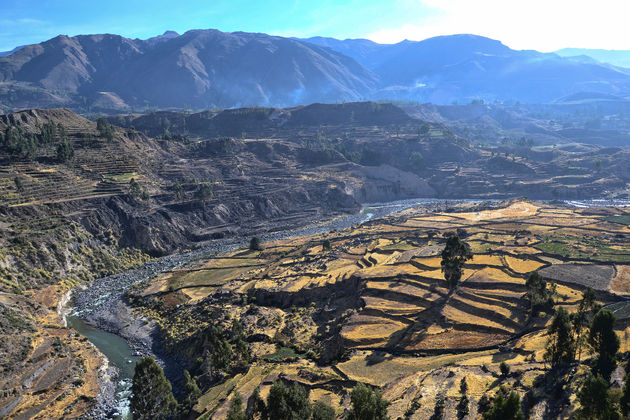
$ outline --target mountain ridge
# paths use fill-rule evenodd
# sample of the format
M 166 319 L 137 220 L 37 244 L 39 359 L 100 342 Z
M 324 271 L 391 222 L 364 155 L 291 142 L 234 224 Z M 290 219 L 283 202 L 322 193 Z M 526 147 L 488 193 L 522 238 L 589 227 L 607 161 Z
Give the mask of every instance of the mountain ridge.
M 288 107 L 318 102 L 334 103 L 361 100 L 397 100 L 443 104 L 475 100 L 547 103 L 579 92 L 590 92 L 621 97 L 630 96 L 630 70 L 591 60 L 529 50 L 512 50 L 497 40 L 470 34 L 442 36 L 419 41 L 405 41 L 395 44 L 379 44 L 366 39 L 338 39 L 319 37 L 301 39 L 243 32 L 226 33 L 213 29 L 187 31 L 181 35 L 172 31 L 144 40 L 127 38 L 114 34 L 79 35 L 72 37 L 61 35 L 41 43 L 23 47 L 0 59 L 0 110 L 36 107 L 65 106 L 81 112 L 111 112 L 148 109 L 207 109 L 250 106 Z

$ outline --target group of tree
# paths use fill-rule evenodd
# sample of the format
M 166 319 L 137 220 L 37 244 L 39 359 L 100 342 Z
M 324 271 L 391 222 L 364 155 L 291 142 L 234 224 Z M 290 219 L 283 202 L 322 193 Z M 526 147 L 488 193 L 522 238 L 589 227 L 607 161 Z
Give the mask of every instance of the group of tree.
M 466 261 L 472 258 L 472 254 L 470 248 L 466 243 L 462 241 L 458 235 L 453 235 L 448 238 L 444 249 L 441 254 L 441 268 L 450 290 L 454 290 L 458 285 L 463 273 L 463 267 Z
M 227 416 L 227 420 L 247 420 L 251 419 L 262 420 L 334 420 L 336 416 L 334 409 L 329 405 L 321 401 L 312 404 L 309 399 L 309 391 L 302 386 L 296 383 L 289 385 L 279 379 L 273 383 L 266 401 L 261 398 L 257 388 L 250 398 L 246 409 L 244 409 L 242 397 L 236 392 L 230 402 L 230 406 Z M 344 419 L 351 420 L 388 420 L 387 409 L 389 404 L 382 396 L 379 391 L 359 382 L 353 389 L 350 394 L 351 407 Z
M 97 121 L 97 129 L 99 136 L 105 138 L 108 142 L 112 142 L 114 138 L 114 132 L 115 132 L 113 127 L 106 119 L 101 117 Z
M 132 386 L 132 395 L 130 401 L 130 409 L 134 420 L 163 420 L 181 418 L 186 418 L 201 395 L 201 391 L 194 380 L 187 371 L 184 371 L 185 382 L 183 395 L 180 404 L 174 397 L 171 384 L 165 376 L 163 370 L 152 357 L 147 356 L 136 363 Z
M 57 152 L 57 159 L 63 163 L 72 159 L 74 155 L 74 150 L 72 145 L 69 141 L 65 127 L 60 123 L 47 122 L 40 127 L 40 134 L 29 133 L 20 126 L 14 125 L 9 125 L 5 128 L 4 132 L 0 132 L 0 150 L 13 156 L 29 159 L 34 159 L 37 155 L 39 148 L 53 143 L 58 139 Z
M 557 310 L 547 330 L 548 338 L 545 355 L 545 359 L 550 365 L 553 370 L 581 359 L 582 350 L 586 345 L 595 355 L 592 361 L 592 371 L 594 375 L 602 375 L 605 379 L 609 379 L 612 372 L 616 366 L 616 357 L 620 344 L 619 339 L 613 328 L 616 316 L 608 310 L 601 310 L 596 301 L 596 293 L 588 287 L 583 293 L 582 298 L 575 313 L 569 314 L 565 308 L 561 307 Z
M 136 178 L 131 178 L 129 182 L 129 186 L 128 189 L 129 195 L 133 197 L 134 198 L 139 198 L 143 200 L 147 200 L 151 197 L 150 196 L 147 190 L 140 185 L 135 179 Z
M 205 334 L 203 348 L 203 355 L 202 372 L 210 377 L 216 377 L 222 372 L 229 372 L 231 367 L 246 365 L 250 359 L 250 355 L 249 348 L 245 339 L 244 331 L 241 323 L 238 319 L 234 319 L 230 328 L 224 330 L 217 326 L 213 326 L 208 329 Z

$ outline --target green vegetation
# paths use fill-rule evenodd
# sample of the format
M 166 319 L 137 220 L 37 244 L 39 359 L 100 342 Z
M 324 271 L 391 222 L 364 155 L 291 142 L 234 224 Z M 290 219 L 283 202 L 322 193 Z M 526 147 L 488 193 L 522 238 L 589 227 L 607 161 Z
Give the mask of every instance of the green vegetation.
M 508 376 L 510 372 L 510 368 L 508 364 L 503 361 L 502 361 L 499 366 L 500 368 L 501 376 L 505 378 L 506 377 Z
M 334 409 L 328 405 L 318 400 L 312 407 L 312 415 L 311 420 L 335 420 L 336 417 Z
M 230 402 L 230 407 L 227 413 L 226 420 L 246 420 L 246 415 L 243 409 L 243 404 L 241 395 L 237 392 L 235 392 Z
M 472 258 L 472 254 L 468 245 L 459 238 L 456 234 L 448 238 L 446 245 L 441 254 L 442 259 L 441 263 L 442 271 L 450 289 L 454 290 L 457 286 L 462 276 L 464 263 L 468 260 Z
M 570 315 L 564 307 L 560 307 L 557 312 L 547 330 L 548 338 L 545 355 L 545 360 L 550 363 L 552 370 L 564 365 L 573 362 L 575 354 L 575 342 L 572 332 Z
M 328 251 L 332 249 L 331 243 L 329 239 L 325 239 L 322 244 L 322 248 L 324 251 Z
M 522 412 L 519 395 L 513 391 L 507 394 L 507 389 L 502 387 L 496 394 L 492 407 L 483 416 L 483 420 L 524 420 L 525 418 L 524 413 Z
M 578 360 L 581 360 L 581 356 L 582 348 L 585 343 L 586 338 L 582 331 L 589 326 L 595 313 L 600 310 L 596 302 L 596 295 L 593 289 L 589 287 L 584 292 L 577 311 L 572 317 L 573 329 L 575 340 L 577 356 Z
M 114 128 L 106 119 L 101 117 L 97 121 L 97 131 L 99 132 L 99 136 L 105 138 L 108 142 L 112 142 L 114 137 Z
M 434 407 L 434 411 L 430 419 L 431 420 L 441 420 L 444 418 L 445 402 L 444 398 L 442 395 L 438 395 L 436 399 Z
M 387 415 L 387 407 L 389 406 L 389 402 L 383 399 L 380 391 L 372 389 L 362 383 L 358 383 L 353 389 L 351 393 L 351 408 L 347 416 L 347 420 L 385 420 L 390 418 Z
M 296 384 L 289 386 L 285 385 L 282 381 L 275 381 L 272 386 L 267 401 L 267 410 L 269 419 L 286 420 L 299 420 L 310 419 L 312 412 L 312 408 L 309 399 L 307 390 L 300 385 Z
M 188 370 L 184 370 L 184 396 L 182 402 L 180 406 L 180 412 L 186 416 L 192 409 L 202 394 L 195 380 L 191 376 Z
M 207 183 L 201 183 L 198 187 L 197 191 L 195 192 L 195 196 L 199 201 L 204 202 L 213 198 L 213 189 L 211 184 Z
M 530 312 L 532 317 L 536 317 L 542 311 L 548 314 L 553 309 L 554 301 L 553 299 L 554 293 L 553 287 L 548 287 L 547 283 L 541 275 L 538 272 L 530 273 L 526 281 L 526 297 L 530 303 Z
M 249 246 L 249 250 L 252 251 L 262 251 L 262 243 L 259 237 L 254 236 L 254 237 L 251 238 Z
M 592 366 L 593 375 L 600 375 L 608 381 L 617 364 L 617 353 L 620 347 L 620 342 L 619 338 L 614 330 L 614 325 L 616 318 L 614 314 L 608 310 L 600 310 L 594 317 L 589 332 L 588 343 L 591 348 L 597 355 Z
M 460 383 L 460 391 L 461 397 L 458 403 L 457 408 L 457 415 L 458 419 L 462 419 L 469 414 L 469 400 L 467 395 L 468 387 L 466 377 L 463 377 Z
M 152 357 L 147 356 L 140 361 L 136 363 L 132 386 L 132 395 L 130 405 L 130 409 L 135 420 L 143 420 L 166 419 L 171 418 L 174 414 L 177 407 L 177 403 L 172 393 L 171 383 L 166 379 L 162 370 Z
M 59 162 L 64 163 L 69 161 L 73 159 L 74 155 L 74 149 L 72 145 L 66 140 L 65 140 L 59 144 L 56 151 L 57 159 Z
M 578 392 L 577 396 L 582 407 L 578 418 L 589 419 L 611 420 L 618 417 L 614 415 L 612 408 L 610 396 L 608 390 L 608 382 L 600 376 L 589 375 L 586 379 L 582 387 Z

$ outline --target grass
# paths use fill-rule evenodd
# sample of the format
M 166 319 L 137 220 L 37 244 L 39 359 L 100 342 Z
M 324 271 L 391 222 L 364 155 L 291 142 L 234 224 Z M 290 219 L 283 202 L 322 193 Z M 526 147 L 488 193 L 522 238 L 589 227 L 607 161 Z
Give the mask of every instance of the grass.
M 627 215 L 617 215 L 613 216 L 605 217 L 602 219 L 610 222 L 615 223 L 623 225 L 630 225 L 630 215 L 626 214 Z
M 289 358 L 304 357 L 304 354 L 298 353 L 292 348 L 288 347 L 280 347 L 275 353 L 263 356 L 264 359 L 268 361 L 277 361 L 284 360 Z

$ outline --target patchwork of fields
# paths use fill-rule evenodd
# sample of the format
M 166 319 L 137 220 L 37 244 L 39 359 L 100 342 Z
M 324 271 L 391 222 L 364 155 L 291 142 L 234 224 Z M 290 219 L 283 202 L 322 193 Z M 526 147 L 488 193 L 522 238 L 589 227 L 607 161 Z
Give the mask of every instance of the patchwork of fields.
M 359 380 L 380 387 L 391 404 L 389 411 L 391 418 L 429 418 L 438 396 L 445 397 L 447 418 L 455 418 L 459 380 L 467 377 L 471 411 L 468 418 L 476 418 L 477 402 L 484 394 L 491 396 L 504 383 L 523 395 L 529 392 L 536 402 L 529 412 L 535 418 L 542 418 L 551 400 L 538 385 L 548 369 L 544 362 L 545 329 L 551 317 L 532 318 L 524 296 L 527 274 L 537 270 L 556 287 L 555 302 L 573 312 L 586 286 L 596 289 L 599 301 L 617 314 L 617 332 L 622 339 L 622 352 L 629 350 L 625 339 L 630 328 L 630 282 L 630 214 L 619 208 L 572 209 L 531 202 L 517 201 L 490 207 L 460 205 L 445 213 L 428 214 L 421 207 L 342 231 L 263 244 L 263 251 L 238 250 L 166 274 L 133 292 L 138 306 L 157 321 L 172 348 L 193 342 L 209 325 L 228 325 L 231 319 L 241 319 L 254 360 L 249 368 L 211 388 L 199 401 L 195 409 L 206 418 L 221 418 L 227 411 L 231 394 L 237 390 L 246 401 L 259 386 L 264 399 L 271 383 L 279 377 L 306 385 L 313 400 L 326 400 L 340 415 L 349 404 L 348 390 Z M 466 263 L 460 285 L 450 292 L 439 263 L 446 236 L 457 234 L 470 245 L 474 257 Z M 507 377 L 500 376 L 499 363 L 508 362 L 513 373 Z M 558 409 L 566 415 L 576 408 L 572 404 Z M 190 359 L 200 356 L 190 350 Z

